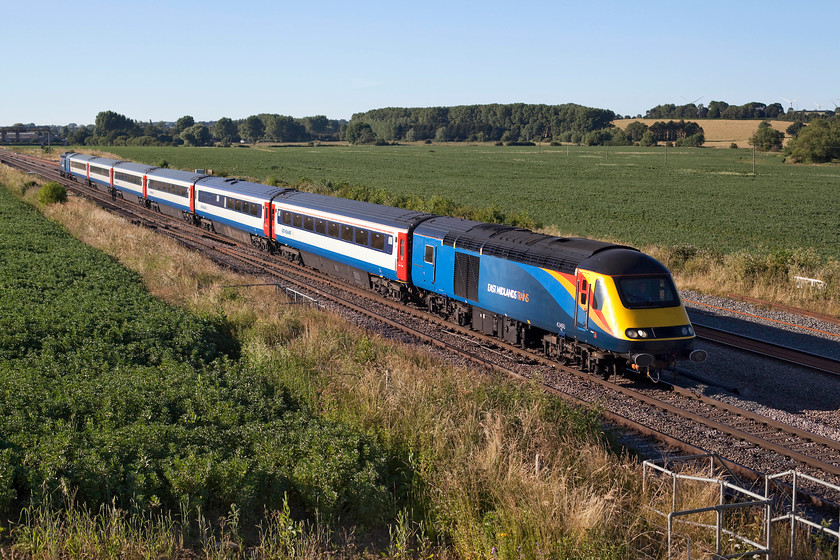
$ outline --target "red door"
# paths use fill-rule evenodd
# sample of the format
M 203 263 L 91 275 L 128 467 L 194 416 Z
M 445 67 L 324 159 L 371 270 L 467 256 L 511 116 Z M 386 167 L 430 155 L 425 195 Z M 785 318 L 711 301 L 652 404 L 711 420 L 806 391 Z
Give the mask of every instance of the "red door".
M 406 233 L 399 233 L 397 237 L 398 238 L 397 261 L 396 270 L 398 279 L 405 282 L 409 282 L 408 273 L 408 267 L 407 263 L 408 257 L 408 239 Z
M 147 198 L 147 182 L 148 180 L 146 175 L 144 175 L 142 181 L 142 195 L 144 199 Z
M 273 213 L 273 205 L 269 202 L 264 202 L 264 234 L 267 238 L 272 239 L 272 233 Z
M 189 186 L 188 192 L 189 200 L 190 213 L 195 213 L 195 182 Z

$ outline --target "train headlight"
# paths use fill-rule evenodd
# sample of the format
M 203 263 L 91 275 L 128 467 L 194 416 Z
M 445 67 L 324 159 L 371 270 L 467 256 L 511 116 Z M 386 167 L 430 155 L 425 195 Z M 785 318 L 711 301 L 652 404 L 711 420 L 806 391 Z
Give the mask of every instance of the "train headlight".
M 685 326 L 684 325 L 681 329 L 682 336 L 690 336 L 694 334 L 693 331 L 692 327 L 689 325 Z
M 651 336 L 651 332 L 649 330 L 645 329 L 634 328 L 630 328 L 625 331 L 626 336 L 631 339 L 648 338 Z

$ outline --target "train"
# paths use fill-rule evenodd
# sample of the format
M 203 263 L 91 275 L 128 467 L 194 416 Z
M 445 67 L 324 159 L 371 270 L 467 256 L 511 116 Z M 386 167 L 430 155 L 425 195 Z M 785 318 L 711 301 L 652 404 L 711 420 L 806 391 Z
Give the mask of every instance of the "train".
M 647 376 L 685 360 L 703 362 L 707 352 L 694 348 L 695 334 L 669 270 L 656 259 L 632 247 L 583 238 L 551 236 L 512 226 L 486 223 L 317 194 L 203 173 L 183 171 L 71 152 L 60 155 L 59 174 L 121 198 L 374 291 L 389 299 L 414 303 L 447 320 L 522 347 L 543 352 L 547 357 L 607 377 L 632 369 Z

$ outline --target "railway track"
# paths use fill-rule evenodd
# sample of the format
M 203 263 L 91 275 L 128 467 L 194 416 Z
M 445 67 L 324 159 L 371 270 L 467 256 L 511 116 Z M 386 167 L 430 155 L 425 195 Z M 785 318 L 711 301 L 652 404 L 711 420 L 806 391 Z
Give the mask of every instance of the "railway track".
M 278 260 L 232 241 L 130 203 L 112 198 L 108 194 L 60 177 L 54 163 L 0 151 L 0 162 L 54 180 L 139 224 L 173 237 L 186 246 L 202 252 L 228 266 L 269 277 L 314 299 L 380 325 L 382 329 L 432 345 L 481 367 L 495 370 L 519 379 L 538 380 L 548 392 L 578 404 L 599 403 L 599 411 L 609 421 L 655 438 L 669 448 L 691 453 L 710 451 L 730 459 L 737 450 L 738 460 L 725 461 L 732 470 L 754 478 L 757 471 L 783 470 L 769 465 L 800 468 L 811 474 L 840 481 L 840 443 L 801 430 L 676 386 L 663 383 L 655 385 L 625 378 L 609 381 L 559 364 L 531 351 L 505 345 L 498 340 L 445 321 L 420 309 L 381 299 L 371 292 L 336 280 L 312 270 Z
M 834 375 L 840 376 L 840 361 L 827 357 L 800 351 L 796 349 L 771 343 L 754 338 L 711 327 L 693 323 L 696 335 L 699 338 L 757 354 L 761 356 L 777 359 L 795 365 L 809 368 Z

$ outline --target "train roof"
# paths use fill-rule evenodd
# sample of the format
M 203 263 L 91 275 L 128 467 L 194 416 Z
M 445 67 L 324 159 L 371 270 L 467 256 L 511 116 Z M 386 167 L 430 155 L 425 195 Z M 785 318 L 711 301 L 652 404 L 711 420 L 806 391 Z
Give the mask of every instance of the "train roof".
M 145 174 L 157 168 L 157 167 L 146 164 L 125 161 L 123 162 L 119 162 L 114 165 L 115 170 L 121 170 L 130 171 L 142 174 Z
M 485 223 L 449 217 L 437 217 L 421 223 L 415 230 L 416 234 L 441 239 L 444 245 L 508 259 L 513 261 L 567 273 L 573 274 L 580 264 L 590 260 L 595 255 L 603 254 L 606 260 L 600 260 L 592 263 L 604 266 L 609 263 L 608 253 L 614 249 L 621 249 L 626 252 L 643 254 L 629 247 L 583 238 L 564 238 L 541 234 L 507 225 Z M 605 270 L 599 270 L 586 266 L 590 270 L 611 274 Z
M 417 224 L 435 215 L 431 214 L 365 202 L 293 190 L 289 190 L 281 194 L 275 201 L 317 211 L 321 211 L 375 223 L 390 227 L 411 228 Z
M 110 167 L 120 162 L 120 160 L 85 154 L 73 153 L 69 153 L 66 155 L 72 159 L 72 160 L 88 162 L 94 164 L 98 164 Z
M 661 263 L 654 258 L 637 250 L 619 246 L 614 246 L 605 251 L 597 253 L 581 264 L 581 268 L 612 276 L 666 274 L 670 275 L 670 271 Z
M 193 172 L 164 168 L 157 168 L 147 174 L 151 178 L 158 178 L 175 180 L 192 183 L 205 176 L 204 175 Z
M 284 188 L 230 178 L 226 178 L 214 176 L 204 176 L 196 184 L 197 187 L 206 187 L 224 191 L 236 195 L 236 194 L 249 196 L 265 200 L 269 200 L 286 191 L 291 190 Z

